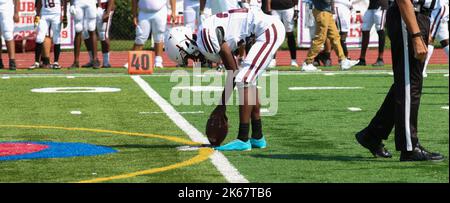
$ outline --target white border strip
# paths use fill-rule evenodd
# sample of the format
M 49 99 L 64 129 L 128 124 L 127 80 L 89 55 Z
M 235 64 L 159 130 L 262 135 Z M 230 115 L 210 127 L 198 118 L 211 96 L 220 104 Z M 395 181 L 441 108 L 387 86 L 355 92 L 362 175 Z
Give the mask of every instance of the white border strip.
M 188 135 L 192 141 L 196 142 L 205 143 L 209 143 L 206 137 L 186 120 L 180 113 L 176 111 L 174 107 L 170 104 L 163 98 L 144 80 L 139 76 L 130 76 L 138 85 L 161 109 L 176 125 Z M 215 151 L 210 158 L 212 163 L 225 178 L 228 182 L 233 183 L 248 183 L 249 181 L 242 175 L 239 172 L 228 160 L 221 152 Z
M 410 72 L 409 68 L 410 64 L 409 60 L 408 39 L 408 34 L 405 23 L 402 18 L 401 20 L 402 32 L 404 56 L 404 67 L 405 97 L 405 118 L 404 123 L 405 121 L 405 127 L 406 145 L 407 151 L 412 151 L 412 145 L 410 127 L 410 112 L 411 106 L 410 85 Z

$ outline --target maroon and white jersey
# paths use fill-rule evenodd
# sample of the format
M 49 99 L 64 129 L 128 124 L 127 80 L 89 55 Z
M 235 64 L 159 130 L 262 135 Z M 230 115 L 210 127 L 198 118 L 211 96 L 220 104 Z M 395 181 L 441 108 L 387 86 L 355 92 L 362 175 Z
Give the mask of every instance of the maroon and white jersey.
M 61 0 L 41 0 L 42 4 L 41 13 L 43 15 L 60 14 L 61 14 L 62 11 L 61 6 Z
M 276 19 L 274 17 L 264 14 L 261 10 L 241 8 L 243 9 L 234 9 L 227 12 L 219 13 L 206 19 L 198 29 L 197 44 L 201 53 L 210 60 L 215 61 L 220 61 L 219 51 L 220 51 L 220 42 L 226 42 L 232 51 L 237 49 L 241 43 L 245 43 L 246 38 L 250 37 L 251 35 L 255 35 L 257 37 L 264 34 L 267 29 L 273 24 Z

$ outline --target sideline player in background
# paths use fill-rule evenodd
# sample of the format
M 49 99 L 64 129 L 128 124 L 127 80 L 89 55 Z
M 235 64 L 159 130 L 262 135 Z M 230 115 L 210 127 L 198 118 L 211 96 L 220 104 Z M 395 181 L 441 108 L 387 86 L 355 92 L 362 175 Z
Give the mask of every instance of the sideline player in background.
M 335 15 L 335 21 L 340 34 L 340 41 L 345 55 L 348 59 L 348 52 L 346 40 L 348 33 L 350 29 L 351 21 L 351 11 L 353 8 L 352 3 L 353 5 L 353 0 L 334 0 L 335 4 L 334 3 Z
M 204 19 L 209 16 L 205 16 L 204 9 L 205 11 L 205 7 L 207 7 L 211 9 L 211 15 L 216 15 L 217 13 L 226 12 L 229 10 L 241 8 L 240 7 L 238 3 L 238 0 L 199 0 L 200 2 L 200 10 L 201 20 L 205 20 Z
M 302 66 L 302 71 L 319 71 L 313 64 L 315 58 L 319 53 L 322 46 L 325 42 L 328 37 L 331 43 L 333 48 L 338 56 L 341 70 L 347 70 L 359 62 L 357 61 L 349 60 L 344 54 L 343 50 L 340 43 L 340 36 L 333 18 L 333 10 L 334 12 L 333 2 L 329 0 L 313 0 L 313 13 L 316 24 L 314 37 L 306 59 Z
M 242 0 L 241 2 L 242 8 L 249 8 L 262 10 L 262 0 Z
M 359 62 L 357 65 L 362 66 L 366 66 L 366 53 L 370 39 L 370 30 L 374 24 L 377 31 L 378 37 L 378 57 L 376 61 L 372 66 L 384 66 L 383 56 L 384 52 L 385 42 L 385 33 L 384 29 L 386 18 L 386 12 L 388 8 L 388 0 L 370 0 L 369 6 L 363 17 L 362 34 L 362 42 L 360 55 Z
M 9 70 L 16 70 L 15 54 L 14 33 L 14 24 L 19 22 L 19 14 L 18 16 L 19 10 L 20 0 L 0 0 L 0 33 L 5 41 L 7 49 L 9 60 Z M 4 68 L 1 55 L 2 51 L 1 49 L 2 45 L 2 42 L 0 38 L 0 69 Z
M 295 37 L 294 32 L 295 23 L 298 18 L 298 0 L 267 0 L 267 12 L 276 17 L 280 19 L 283 23 L 285 27 L 286 32 L 286 36 L 289 49 L 291 58 L 291 66 L 295 67 L 299 66 L 297 62 L 297 50 Z M 270 64 L 269 67 L 272 68 L 276 66 L 276 62 L 275 55 Z
M 154 66 L 158 68 L 163 68 L 163 60 L 162 56 L 164 44 L 164 35 L 166 30 L 167 20 L 167 0 L 157 0 L 159 1 L 151 0 L 132 0 L 132 13 L 134 26 L 136 27 L 136 35 L 133 50 L 137 51 L 139 50 L 143 50 L 145 42 L 146 42 L 152 32 L 154 44 L 155 53 Z M 171 15 L 172 23 L 176 20 L 176 0 L 170 0 L 171 9 L 172 11 Z M 127 63 L 124 67 L 128 67 Z
M 428 47 L 428 51 L 427 58 L 425 62 L 423 73 L 423 77 L 428 77 L 426 72 L 429 61 L 433 53 L 434 48 L 433 43 L 435 39 L 438 39 L 446 54 L 448 59 L 449 55 L 449 29 L 448 25 L 449 17 L 449 0 L 436 0 L 439 2 L 435 4 L 438 5 L 432 12 L 430 20 L 431 20 L 430 25 L 430 39 Z
M 97 56 L 97 37 L 95 32 L 96 26 L 96 13 L 97 9 L 96 2 L 99 7 L 100 3 L 100 0 L 71 0 L 70 12 L 74 17 L 75 30 L 74 61 L 70 68 L 80 68 L 79 60 L 82 37 L 83 30 L 87 30 L 89 34 L 89 43 L 92 49 L 93 59 L 94 59 L 92 65 L 94 69 L 100 68 L 100 63 Z
M 28 68 L 31 69 L 40 68 L 41 55 L 45 69 L 46 68 L 60 69 L 59 61 L 59 57 L 61 52 L 61 40 L 60 36 L 61 30 L 61 23 L 64 28 L 67 27 L 67 0 L 37 0 L 35 8 L 36 10 L 35 23 L 38 27 L 37 32 L 35 52 L 35 61 L 33 65 Z M 43 46 L 45 40 L 51 33 L 53 41 L 54 47 L 54 63 L 50 66 L 50 59 L 49 55 L 42 56 Z
M 199 0 L 184 0 L 183 5 L 184 25 L 190 29 L 194 34 L 196 30 L 198 25 L 200 22 L 200 4 Z
M 335 0 L 334 7 L 334 17 L 336 25 L 339 31 L 341 45 L 343 49 L 345 55 L 349 60 L 347 45 L 346 41 L 347 35 L 350 29 L 351 13 L 352 7 L 353 9 L 352 2 L 354 0 Z M 315 58 L 314 65 L 320 65 L 320 62 L 322 62 L 324 66 L 332 66 L 331 57 L 331 43 L 329 39 L 327 39 L 324 45 L 324 50 Z
M 429 38 L 430 22 L 428 9 L 433 9 L 433 0 L 426 0 L 418 2 L 414 4 L 409 0 L 396 0 L 387 12 L 387 28 L 391 43 L 391 47 L 393 62 L 394 82 L 386 96 L 383 103 L 378 111 L 367 127 L 355 135 L 356 139 L 362 146 L 366 148 L 376 157 L 391 158 L 392 156 L 384 147 L 382 140 L 386 140 L 395 126 L 395 142 L 396 150 L 401 152 L 400 157 L 400 161 L 423 161 L 432 160 L 436 161 L 445 159 L 440 153 L 433 153 L 426 150 L 421 145 L 418 138 L 418 115 L 423 82 L 422 73 L 424 63 L 427 53 L 427 43 Z
M 101 43 L 102 50 L 103 60 L 102 68 L 111 68 L 110 61 L 110 43 L 109 34 L 112 21 L 113 13 L 114 15 L 115 1 L 113 0 L 100 0 L 101 4 L 97 7 L 96 20 L 96 27 L 99 39 L 100 39 Z M 89 33 L 87 30 L 83 30 L 83 36 L 86 48 L 89 54 L 90 60 L 87 64 L 83 65 L 82 67 L 86 68 L 94 66 L 94 61 L 92 49 L 91 44 L 89 38 Z

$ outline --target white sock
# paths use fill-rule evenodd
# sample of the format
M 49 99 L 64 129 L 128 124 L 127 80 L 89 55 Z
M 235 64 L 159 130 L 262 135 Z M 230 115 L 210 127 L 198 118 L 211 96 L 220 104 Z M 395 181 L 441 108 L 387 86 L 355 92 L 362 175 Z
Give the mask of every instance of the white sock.
M 447 45 L 447 46 L 443 48 L 448 58 L 449 56 L 449 45 Z
M 109 52 L 107 53 L 103 53 L 103 64 L 105 65 L 109 65 L 110 64 L 109 57 Z
M 424 64 L 423 74 L 427 74 L 426 73 L 427 66 L 431 57 L 433 53 L 434 47 L 433 45 L 428 45 L 428 50 L 427 57 Z
M 156 56 L 155 59 L 155 64 L 162 64 L 163 62 L 163 60 L 161 56 Z

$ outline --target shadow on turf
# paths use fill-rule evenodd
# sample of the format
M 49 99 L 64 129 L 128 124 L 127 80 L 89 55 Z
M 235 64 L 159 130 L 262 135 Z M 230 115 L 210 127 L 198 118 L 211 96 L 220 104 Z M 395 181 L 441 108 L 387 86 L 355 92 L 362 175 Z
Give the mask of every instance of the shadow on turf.
M 376 160 L 379 161 L 383 161 L 383 159 L 379 159 L 367 157 L 359 156 L 350 156 L 330 155 L 306 154 L 275 154 L 269 155 L 261 154 L 257 154 L 255 155 L 250 155 L 251 157 L 258 158 L 278 159 L 291 160 L 315 161 L 372 161 Z M 384 159 L 384 161 L 387 161 L 391 159 L 389 159 Z

